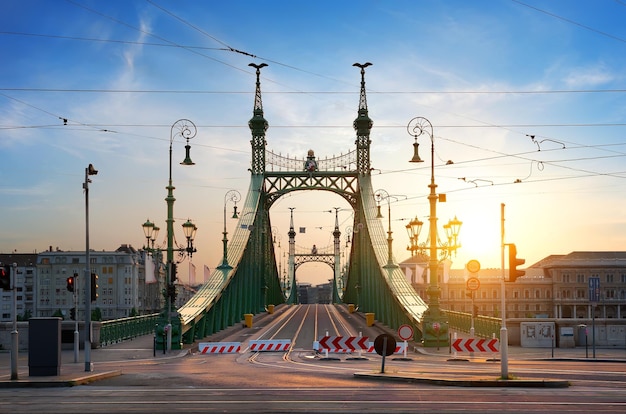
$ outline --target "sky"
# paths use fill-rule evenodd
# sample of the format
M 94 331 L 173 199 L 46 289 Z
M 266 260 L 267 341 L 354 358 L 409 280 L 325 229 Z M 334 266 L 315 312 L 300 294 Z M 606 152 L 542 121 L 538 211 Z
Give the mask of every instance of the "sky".
M 463 268 L 470 259 L 478 260 L 483 268 L 500 268 L 502 204 L 506 243 L 516 243 L 518 254 L 529 266 L 550 255 L 581 251 L 623 251 L 626 241 L 626 0 L 425 1 L 421 0 L 302 1 L 42 0 L 5 0 L 0 3 L 0 152 L 0 252 L 33 253 L 53 248 L 78 251 L 86 249 L 84 170 L 91 163 L 98 171 L 89 184 L 89 233 L 91 249 L 111 251 L 126 243 L 140 249 L 145 243 L 141 225 L 148 219 L 162 228 L 157 244 L 164 246 L 170 135 L 177 119 L 192 120 L 198 134 L 189 142 L 194 166 L 180 166 L 185 154 L 185 140 L 173 139 L 173 166 L 175 238 L 184 241 L 181 225 L 189 218 L 198 226 L 193 262 L 197 269 L 217 267 L 221 263 L 224 195 L 234 189 L 245 197 L 250 181 L 250 120 L 254 101 L 255 74 L 249 63 L 266 63 L 261 78 L 268 150 L 302 159 L 311 148 L 319 159 L 355 150 L 353 123 L 358 110 L 360 73 L 352 64 L 372 62 L 366 70 L 367 102 L 374 125 L 371 134 L 372 185 L 394 196 L 389 206 L 383 201 L 384 229 L 390 208 L 394 259 L 399 262 L 409 258 L 406 224 L 415 216 L 428 223 L 430 167 L 433 162 L 438 193 L 446 193 L 447 202 L 437 204 L 438 228 L 456 216 L 463 223 L 452 268 Z M 287 252 L 290 208 L 294 208 L 294 225 L 307 231 L 296 235 L 296 246 L 331 246 L 336 207 L 344 244 L 353 216 L 345 201 L 330 192 L 294 192 L 276 202 L 270 211 L 279 257 Z M 432 126 L 433 141 L 422 135 L 419 141 L 422 164 L 411 163 L 414 139 L 406 127 L 416 117 L 426 118 Z M 319 284 L 332 277 L 330 266 L 310 263 L 298 269 L 298 281 Z M 232 233 L 237 221 L 227 218 L 227 230 Z M 229 218 L 234 204 L 226 202 Z

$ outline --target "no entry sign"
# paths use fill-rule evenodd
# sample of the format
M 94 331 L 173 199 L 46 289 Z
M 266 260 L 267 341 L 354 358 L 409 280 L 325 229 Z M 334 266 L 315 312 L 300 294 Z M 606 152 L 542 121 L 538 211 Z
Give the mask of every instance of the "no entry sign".
M 402 340 L 407 341 L 412 339 L 414 334 L 413 328 L 409 325 L 406 324 L 402 325 L 398 328 L 398 335 Z

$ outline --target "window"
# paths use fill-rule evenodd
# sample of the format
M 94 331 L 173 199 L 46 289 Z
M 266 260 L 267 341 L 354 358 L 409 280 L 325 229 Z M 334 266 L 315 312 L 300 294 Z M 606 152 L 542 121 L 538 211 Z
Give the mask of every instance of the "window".
M 578 274 L 577 277 L 577 283 L 585 283 L 585 278 L 584 274 Z
M 614 279 L 614 275 L 612 274 L 607 274 L 606 277 L 606 282 L 609 283 L 613 283 Z

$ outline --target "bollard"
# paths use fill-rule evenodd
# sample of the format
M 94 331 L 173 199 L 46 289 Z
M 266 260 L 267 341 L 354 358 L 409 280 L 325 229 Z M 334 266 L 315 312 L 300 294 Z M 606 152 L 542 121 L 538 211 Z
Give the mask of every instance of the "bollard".
M 374 325 L 375 315 L 374 313 L 367 313 L 365 314 L 366 318 L 366 324 L 369 328 L 370 327 Z
M 267 310 L 268 314 L 273 314 L 274 312 L 274 307 L 276 307 L 272 304 L 270 304 L 267 306 Z
M 348 310 L 350 314 L 354 313 L 354 308 L 355 310 L 354 304 L 348 304 Z
M 252 328 L 253 324 L 253 314 L 244 314 L 245 322 L 245 326 L 248 328 Z

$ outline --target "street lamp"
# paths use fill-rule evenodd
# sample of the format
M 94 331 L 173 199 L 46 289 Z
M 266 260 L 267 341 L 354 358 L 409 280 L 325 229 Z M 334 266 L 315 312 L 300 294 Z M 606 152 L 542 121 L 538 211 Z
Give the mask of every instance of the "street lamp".
M 407 231 L 410 243 L 410 246 L 407 246 L 407 250 L 411 250 L 411 256 L 413 256 L 419 249 L 418 243 L 419 235 L 423 226 L 423 222 L 416 217 L 405 226 Z
M 393 238 L 392 240 L 391 220 L 390 199 L 399 200 L 399 196 L 394 195 L 390 195 L 385 189 L 380 189 L 375 192 L 375 197 L 377 201 L 377 214 L 376 218 L 383 218 L 380 207 L 380 202 L 386 200 L 387 200 L 388 212 L 388 232 L 387 230 L 388 238 L 387 237 L 388 245 L 388 262 L 384 267 L 388 268 L 391 267 L 398 267 L 393 263 L 392 252 L 392 246 Z
M 437 257 L 437 250 L 442 250 L 442 261 L 458 248 L 457 239 L 461 224 L 456 218 L 448 223 L 446 230 L 449 234 L 447 243 L 438 244 L 436 205 L 438 200 L 445 201 L 445 195 L 437 195 L 434 172 L 434 137 L 432 125 L 428 119 L 421 117 L 415 117 L 407 124 L 407 132 L 415 138 L 414 146 L 414 154 L 410 162 L 423 162 L 418 153 L 418 137 L 424 134 L 428 135 L 431 141 L 431 178 L 429 186 L 430 190 L 428 197 L 430 209 L 429 226 L 429 262 L 430 282 L 427 292 L 429 299 L 429 309 L 423 314 L 422 325 L 424 346 L 448 346 L 448 324 L 445 318 L 441 313 L 439 300 L 441 293 L 438 283 L 438 275 L 439 261 Z M 421 228 L 418 223 L 413 223 L 416 227 L 415 243 L 417 246 L 417 237 Z M 439 342 L 441 337 L 445 338 L 443 343 Z
M 224 199 L 223 220 L 223 259 L 221 264 L 216 268 L 221 269 L 233 269 L 228 263 L 227 254 L 227 246 L 228 238 L 227 240 L 226 217 L 226 210 L 227 202 L 230 201 L 234 203 L 232 219 L 238 219 L 237 206 L 237 202 L 241 200 L 241 194 L 236 190 L 229 190 L 225 195 Z
M 85 339 L 84 343 L 85 363 L 85 372 L 90 372 L 94 369 L 91 360 L 91 308 L 90 292 L 92 288 L 91 285 L 90 252 L 89 243 L 89 185 L 90 181 L 89 176 L 93 175 L 97 175 L 98 172 L 91 163 L 85 169 L 85 180 L 83 184 L 83 188 L 85 193 L 86 243 L 86 255 L 85 280 Z
M 167 301 L 167 327 L 167 344 L 164 344 L 164 350 L 171 349 L 172 337 L 172 313 L 173 303 L 176 294 L 175 289 L 174 282 L 176 278 L 175 271 L 174 252 L 178 252 L 183 258 L 186 254 L 191 258 L 196 249 L 193 245 L 197 226 L 188 219 L 182 226 L 187 242 L 187 247 L 174 246 L 174 228 L 173 230 L 174 216 L 173 210 L 175 199 L 173 193 L 174 187 L 172 181 L 172 149 L 174 140 L 178 135 L 186 140 L 185 151 L 185 159 L 179 164 L 188 166 L 196 164 L 190 159 L 190 149 L 189 140 L 195 137 L 197 132 L 195 124 L 191 121 L 187 119 L 180 119 L 171 126 L 170 135 L 169 158 L 169 177 L 168 184 L 166 188 L 168 192 L 165 200 L 167 204 L 166 237 L 167 237 L 166 258 L 166 283 L 165 294 Z M 142 226 L 147 242 L 147 247 L 144 249 L 150 252 L 162 252 L 162 249 L 153 247 L 160 229 L 152 223 L 148 219 Z

